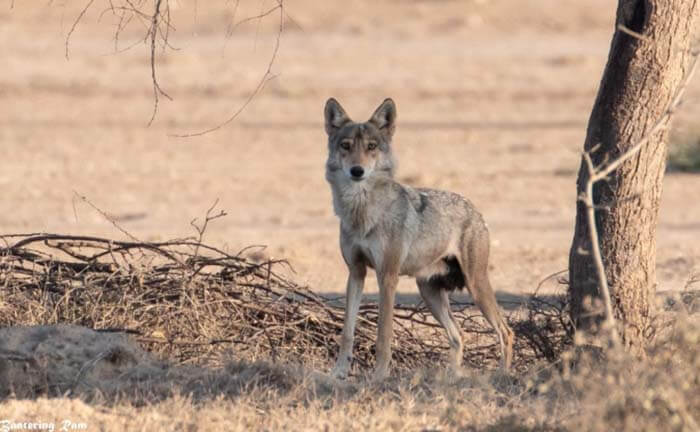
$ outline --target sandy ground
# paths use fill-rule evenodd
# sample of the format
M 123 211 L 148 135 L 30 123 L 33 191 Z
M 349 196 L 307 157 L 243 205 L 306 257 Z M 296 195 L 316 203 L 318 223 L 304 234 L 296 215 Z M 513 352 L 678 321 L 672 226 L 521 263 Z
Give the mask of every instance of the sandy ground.
M 54 2 L 52 7 L 17 3 L 0 6 L 0 49 L 3 66 L 0 81 L 0 233 L 55 232 L 125 237 L 113 224 L 78 197 L 85 196 L 137 239 L 151 240 L 193 235 L 190 220 L 202 216 L 215 200 L 229 215 L 212 223 L 204 239 L 213 245 L 236 250 L 252 244 L 267 245 L 266 254 L 290 260 L 300 280 L 320 292 L 342 292 L 346 273 L 337 245 L 338 227 L 324 175 L 326 148 L 321 112 L 327 97 L 336 96 L 355 119 L 366 119 L 384 97 L 393 97 L 398 106 L 399 123 L 394 145 L 399 161 L 398 179 L 413 185 L 448 189 L 467 195 L 484 213 L 492 232 L 492 280 L 498 290 L 516 293 L 531 292 L 545 275 L 565 269 L 573 228 L 576 175 L 587 121 L 608 51 L 615 8 L 606 0 L 571 2 L 530 1 L 526 6 L 514 1 L 383 1 L 319 2 L 287 1 L 285 28 L 271 72 L 276 75 L 235 121 L 215 132 L 197 138 L 177 138 L 169 135 L 195 132 L 220 124 L 245 102 L 264 73 L 274 49 L 279 19 L 277 13 L 239 25 L 226 37 L 227 25 L 271 8 L 272 2 L 241 2 L 234 18 L 231 3 L 205 10 L 204 3 L 185 2 L 173 15 L 175 26 L 170 42 L 178 50 L 166 50 L 157 64 L 160 83 L 174 101 L 162 99 L 153 125 L 146 127 L 154 103 L 146 45 L 115 54 L 114 20 L 109 13 L 96 20 L 107 2 L 97 2 L 72 34 L 68 61 L 64 42 L 83 2 Z M 658 250 L 660 289 L 682 289 L 690 270 L 700 263 L 700 199 L 700 176 L 675 174 L 665 177 Z M 700 113 L 700 80 L 694 80 L 676 126 L 690 129 Z M 143 37 L 143 27 L 137 22 L 120 35 L 119 49 Z M 401 281 L 401 291 L 413 291 L 412 281 Z M 561 289 L 552 281 L 546 289 Z

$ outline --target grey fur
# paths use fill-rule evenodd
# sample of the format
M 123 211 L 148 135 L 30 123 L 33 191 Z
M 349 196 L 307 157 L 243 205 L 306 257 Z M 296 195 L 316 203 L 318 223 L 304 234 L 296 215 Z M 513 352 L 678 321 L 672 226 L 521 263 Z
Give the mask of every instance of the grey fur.
M 488 278 L 489 233 L 482 216 L 469 201 L 454 193 L 430 189 L 414 188 L 396 182 L 393 178 L 396 165 L 391 146 L 396 120 L 396 108 L 392 99 L 386 99 L 366 123 L 354 123 L 335 99 L 330 98 L 325 107 L 325 125 L 328 136 L 328 159 L 326 165 L 326 178 L 331 187 L 334 209 L 340 220 L 340 249 L 349 270 L 345 323 L 339 356 L 332 374 L 343 379 L 349 371 L 355 322 L 367 267 L 375 269 L 380 288 L 380 313 L 377 346 L 377 366 L 374 373 L 374 379 L 383 379 L 389 372 L 394 294 L 399 275 L 415 277 L 422 296 L 431 311 L 447 332 L 451 347 L 451 364 L 456 369 L 460 368 L 463 346 L 459 329 L 449 309 L 448 290 L 466 287 L 498 334 L 501 347 L 503 368 L 509 368 L 512 357 L 513 333 L 502 316 Z M 360 178 L 351 174 L 352 167 L 361 167 L 364 174 Z

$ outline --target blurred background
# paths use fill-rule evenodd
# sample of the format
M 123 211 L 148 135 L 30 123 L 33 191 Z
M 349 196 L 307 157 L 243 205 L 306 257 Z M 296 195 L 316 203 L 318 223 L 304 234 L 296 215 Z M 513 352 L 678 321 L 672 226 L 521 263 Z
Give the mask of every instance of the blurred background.
M 252 257 L 288 258 L 299 281 L 319 292 L 344 292 L 346 272 L 338 247 L 338 227 L 324 175 L 326 144 L 322 112 L 327 97 L 337 97 L 354 120 L 365 120 L 385 97 L 392 97 L 398 106 L 398 127 L 393 146 L 399 160 L 398 179 L 411 185 L 449 189 L 469 197 L 484 214 L 492 234 L 491 275 L 495 289 L 513 293 L 532 292 L 543 277 L 567 267 L 575 210 L 575 183 L 587 122 L 607 56 L 616 10 L 611 1 L 417 0 L 285 1 L 283 10 L 276 1 L 170 1 L 169 22 L 156 37 L 156 71 L 159 84 L 172 100 L 161 95 L 153 123 L 154 92 L 151 74 L 148 17 L 111 10 L 108 0 L 43 2 L 6 1 L 0 5 L 0 123 L 0 233 L 55 232 L 127 238 L 112 222 L 140 240 L 163 240 L 195 234 L 189 221 L 202 217 L 218 198 L 217 208 L 229 214 L 209 224 L 204 242 L 235 252 L 254 243 L 268 248 L 251 250 Z M 658 237 L 659 289 L 682 290 L 692 268 L 700 263 L 700 175 L 673 171 L 666 176 Z M 676 119 L 673 148 L 700 138 L 700 79 L 694 79 Z M 221 125 L 256 95 L 232 122 L 208 134 L 184 139 L 173 135 L 195 133 Z M 403 280 L 399 289 L 413 292 L 413 281 Z M 564 289 L 553 281 L 543 288 L 552 291 Z M 152 14 L 153 2 L 141 2 L 143 10 Z M 377 290 L 372 281 L 366 291 Z

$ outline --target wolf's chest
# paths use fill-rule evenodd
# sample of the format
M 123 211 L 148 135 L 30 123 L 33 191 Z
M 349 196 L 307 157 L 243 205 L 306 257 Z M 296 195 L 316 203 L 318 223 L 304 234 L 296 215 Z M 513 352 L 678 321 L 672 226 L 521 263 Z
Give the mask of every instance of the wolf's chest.
M 356 235 L 351 238 L 352 244 L 352 248 L 355 252 L 363 257 L 368 266 L 374 269 L 380 268 L 382 264 L 382 258 L 385 253 L 382 243 L 378 237 L 373 232 L 368 235 Z

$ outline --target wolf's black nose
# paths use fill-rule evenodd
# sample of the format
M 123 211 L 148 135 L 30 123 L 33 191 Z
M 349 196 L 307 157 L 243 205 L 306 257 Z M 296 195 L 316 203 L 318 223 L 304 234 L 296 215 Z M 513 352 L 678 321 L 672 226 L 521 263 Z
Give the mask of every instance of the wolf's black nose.
M 364 169 L 360 166 L 353 166 L 350 170 L 351 175 L 356 178 L 358 178 L 362 177 L 364 173 Z

